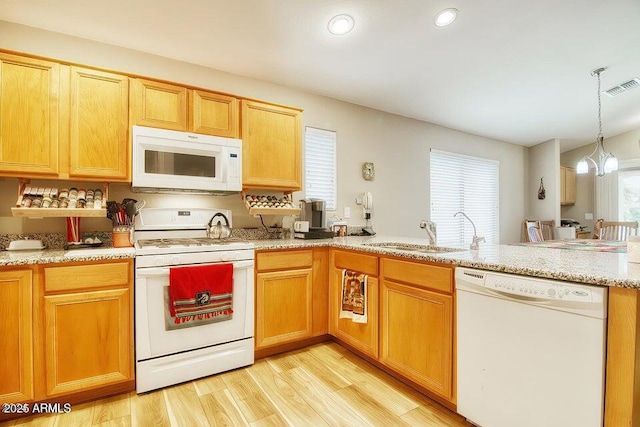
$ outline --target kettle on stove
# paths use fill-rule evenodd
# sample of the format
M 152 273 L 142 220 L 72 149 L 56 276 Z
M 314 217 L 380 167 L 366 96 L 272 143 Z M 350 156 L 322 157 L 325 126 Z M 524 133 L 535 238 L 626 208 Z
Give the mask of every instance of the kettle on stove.
M 230 237 L 232 230 L 230 226 L 228 218 L 222 213 L 218 212 L 211 218 L 206 229 L 207 237 L 214 239 L 225 239 Z M 224 219 L 225 223 L 223 225 L 219 219 L 215 225 L 213 224 L 214 220 L 217 216 L 220 216 Z

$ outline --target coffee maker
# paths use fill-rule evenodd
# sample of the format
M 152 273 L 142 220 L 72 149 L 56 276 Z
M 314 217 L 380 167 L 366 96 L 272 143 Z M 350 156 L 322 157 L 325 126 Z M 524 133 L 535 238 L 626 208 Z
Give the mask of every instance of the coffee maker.
M 300 207 L 301 211 L 300 216 L 300 221 L 307 221 L 309 224 L 309 232 L 297 232 L 293 234 L 295 238 L 313 239 L 324 238 L 330 238 L 334 237 L 334 233 L 326 228 L 326 215 L 325 200 L 317 199 L 300 200 Z

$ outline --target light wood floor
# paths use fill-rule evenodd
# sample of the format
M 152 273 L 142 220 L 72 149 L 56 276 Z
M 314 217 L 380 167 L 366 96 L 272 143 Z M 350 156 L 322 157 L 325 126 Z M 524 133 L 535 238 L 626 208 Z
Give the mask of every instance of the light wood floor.
M 463 418 L 415 391 L 335 343 L 324 343 L 297 351 L 263 359 L 249 367 L 139 395 L 134 392 L 72 407 L 71 413 L 26 418 L 10 421 L 5 425 L 69 426 L 98 425 L 121 426 L 133 425 L 146 426 L 322 426 L 329 425 L 352 426 L 470 426 Z

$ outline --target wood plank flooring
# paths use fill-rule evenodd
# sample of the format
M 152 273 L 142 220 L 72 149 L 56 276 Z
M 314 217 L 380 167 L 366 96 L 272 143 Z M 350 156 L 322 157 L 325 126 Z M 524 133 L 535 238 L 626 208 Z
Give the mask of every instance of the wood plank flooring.
M 249 367 L 139 395 L 134 392 L 75 406 L 70 413 L 23 418 L 2 424 L 8 426 L 188 426 L 445 426 L 471 426 L 463 418 L 417 392 L 335 343 L 325 343 L 261 360 Z

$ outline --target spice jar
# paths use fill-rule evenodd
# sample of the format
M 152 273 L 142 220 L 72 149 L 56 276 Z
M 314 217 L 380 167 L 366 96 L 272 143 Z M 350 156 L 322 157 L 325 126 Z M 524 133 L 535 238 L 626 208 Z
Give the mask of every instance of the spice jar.
M 69 196 L 69 190 L 66 188 L 62 188 L 59 193 L 58 198 L 62 200 L 63 199 L 67 199 Z
M 78 198 L 78 189 L 74 187 L 69 190 L 69 199 L 72 200 L 77 200 Z
M 50 196 L 51 195 L 45 195 L 42 200 L 42 208 L 48 208 L 51 206 L 52 200 Z
M 86 190 L 84 189 L 79 189 L 77 195 L 78 200 L 86 200 Z

